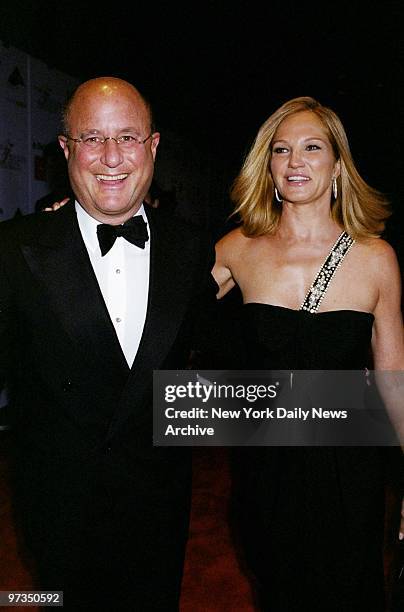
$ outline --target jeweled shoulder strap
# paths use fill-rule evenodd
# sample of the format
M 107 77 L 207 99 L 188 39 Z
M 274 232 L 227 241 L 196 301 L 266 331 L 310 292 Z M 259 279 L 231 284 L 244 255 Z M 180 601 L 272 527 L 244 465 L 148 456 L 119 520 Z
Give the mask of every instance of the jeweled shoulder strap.
M 329 285 L 336 271 L 339 267 L 351 247 L 355 242 L 349 234 L 345 231 L 340 234 L 337 240 L 320 269 L 307 294 L 299 310 L 304 310 L 312 313 L 316 313 L 325 295 Z

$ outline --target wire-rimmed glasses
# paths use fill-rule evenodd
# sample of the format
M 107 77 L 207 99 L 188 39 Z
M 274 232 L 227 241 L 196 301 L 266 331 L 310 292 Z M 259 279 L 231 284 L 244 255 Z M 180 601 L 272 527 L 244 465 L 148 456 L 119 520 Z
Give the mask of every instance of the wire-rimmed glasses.
M 95 150 L 102 148 L 108 140 L 114 140 L 120 148 L 127 149 L 132 149 L 147 142 L 154 135 L 151 132 L 145 139 L 141 139 L 131 134 L 123 134 L 117 137 L 106 137 L 102 135 L 90 133 L 81 135 L 79 138 L 75 138 L 67 134 L 64 135 L 64 138 L 84 145 L 90 149 Z

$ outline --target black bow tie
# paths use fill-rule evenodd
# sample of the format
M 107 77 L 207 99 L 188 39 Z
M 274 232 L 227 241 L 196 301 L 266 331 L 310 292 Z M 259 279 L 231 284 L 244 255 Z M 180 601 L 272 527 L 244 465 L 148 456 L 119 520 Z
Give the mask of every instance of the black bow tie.
M 97 226 L 97 234 L 102 256 L 104 256 L 113 246 L 117 237 L 121 236 L 131 243 L 143 249 L 145 248 L 145 244 L 149 238 L 146 223 L 141 215 L 134 216 L 122 225 L 117 225 L 101 224 Z

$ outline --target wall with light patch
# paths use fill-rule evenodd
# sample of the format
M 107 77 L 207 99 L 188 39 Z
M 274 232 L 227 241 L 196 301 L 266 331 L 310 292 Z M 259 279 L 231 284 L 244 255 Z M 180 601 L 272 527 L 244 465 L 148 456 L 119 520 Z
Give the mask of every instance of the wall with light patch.
M 46 145 L 53 140 L 59 131 L 61 109 L 67 97 L 78 83 L 76 79 L 57 70 L 48 68 L 45 63 L 18 49 L 4 45 L 0 40 L 0 221 L 8 219 L 17 214 L 26 214 L 34 211 L 35 201 L 50 191 L 46 179 L 43 158 L 43 152 Z

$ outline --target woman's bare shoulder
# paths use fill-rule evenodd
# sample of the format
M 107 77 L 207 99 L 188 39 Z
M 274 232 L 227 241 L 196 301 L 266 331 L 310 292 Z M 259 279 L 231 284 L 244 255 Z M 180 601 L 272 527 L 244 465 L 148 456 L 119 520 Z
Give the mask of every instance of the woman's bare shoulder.
M 246 238 L 242 231 L 242 227 L 237 227 L 224 235 L 217 243 L 218 246 L 224 248 Z
M 397 260 L 395 252 L 392 246 L 385 240 L 381 238 L 366 238 L 368 239 L 359 240 L 357 243 L 360 249 L 360 253 L 369 260 L 389 263 L 393 263 Z
M 238 227 L 224 235 L 216 244 L 216 251 L 219 255 L 223 256 L 238 252 L 246 246 L 251 239 L 246 236 L 243 232 L 242 228 Z
M 369 239 L 358 241 L 358 252 L 360 255 L 362 261 L 367 270 L 371 271 L 372 275 L 386 281 L 391 275 L 396 276 L 399 272 L 399 267 L 397 257 L 394 248 L 385 240 L 381 238 L 369 238 Z

